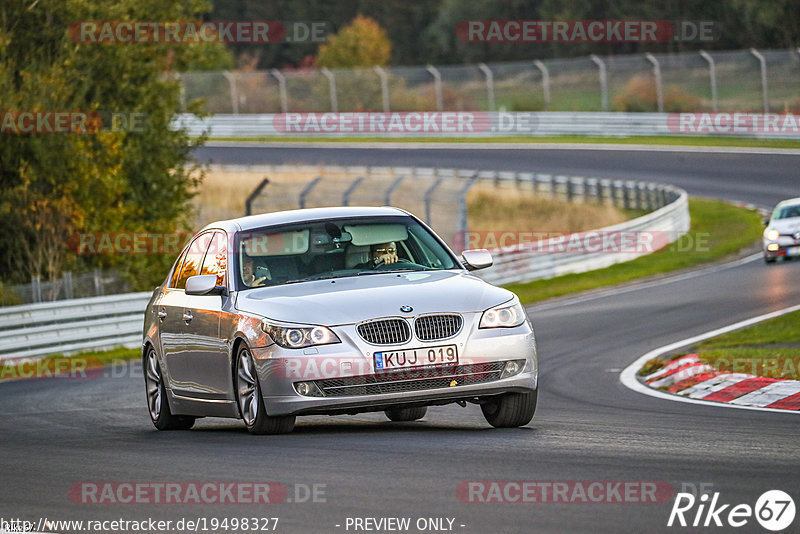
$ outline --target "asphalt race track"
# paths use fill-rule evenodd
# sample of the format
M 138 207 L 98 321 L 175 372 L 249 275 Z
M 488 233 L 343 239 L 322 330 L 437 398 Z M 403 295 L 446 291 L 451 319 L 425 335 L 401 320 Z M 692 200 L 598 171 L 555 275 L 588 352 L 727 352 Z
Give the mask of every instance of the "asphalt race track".
M 412 524 L 421 517 L 454 518 L 453 531 L 466 533 L 695 531 L 666 525 L 672 504 L 598 503 L 467 503 L 459 500 L 455 489 L 463 481 L 663 481 L 675 490 L 704 484 L 720 494 L 720 503 L 753 505 L 764 491 L 778 488 L 798 497 L 800 420 L 797 415 L 693 405 L 657 399 L 630 391 L 619 382 L 619 370 L 653 348 L 738 321 L 800 303 L 800 260 L 768 266 L 755 258 L 683 276 L 528 308 L 538 336 L 541 370 L 539 408 L 532 424 L 517 430 L 491 430 L 475 406 L 432 408 L 420 423 L 390 423 L 380 415 L 299 418 L 295 433 L 283 436 L 250 437 L 239 421 L 201 419 L 192 432 L 156 432 L 146 412 L 141 373 L 135 365 L 99 379 L 24 381 L 0 384 L 0 482 L 1 517 L 64 519 L 172 519 L 206 517 L 280 517 L 277 532 L 356 532 L 346 528 L 348 518 L 411 517 Z M 257 148 L 204 148 L 197 157 L 223 163 L 312 163 L 441 166 L 467 168 L 556 171 L 593 176 L 630 177 L 676 184 L 696 195 L 720 197 L 768 206 L 783 198 L 800 195 L 799 155 L 668 153 L 574 150 L 416 150 Z M 269 505 L 209 505 L 75 504 L 68 493 L 74 483 L 99 482 L 276 481 L 286 485 L 291 501 L 304 496 L 303 485 L 325 484 L 323 502 L 287 502 Z M 739 532 L 763 531 L 753 518 Z M 789 531 L 797 532 L 800 519 L 796 519 Z

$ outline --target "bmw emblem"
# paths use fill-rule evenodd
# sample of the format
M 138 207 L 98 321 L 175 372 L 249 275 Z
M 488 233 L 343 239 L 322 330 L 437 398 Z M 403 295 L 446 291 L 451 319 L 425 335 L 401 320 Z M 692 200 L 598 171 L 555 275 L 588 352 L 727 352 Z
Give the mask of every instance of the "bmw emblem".
M 405 305 L 403 306 L 401 306 L 400 310 L 405 313 L 409 313 L 413 311 L 413 309 L 411 306 Z
M 798 233 L 795 233 L 793 237 L 794 237 L 795 240 L 800 240 L 800 232 L 796 232 Z

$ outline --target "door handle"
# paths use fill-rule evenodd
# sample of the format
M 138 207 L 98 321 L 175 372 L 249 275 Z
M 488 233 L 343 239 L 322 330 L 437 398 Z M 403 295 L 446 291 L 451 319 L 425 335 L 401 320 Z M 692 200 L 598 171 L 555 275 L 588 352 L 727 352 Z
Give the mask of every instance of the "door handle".
M 160 321 L 163 322 L 163 320 L 167 317 L 167 313 L 166 312 L 163 308 L 158 311 L 157 315 Z
M 183 320 L 188 324 L 193 318 L 193 317 L 190 310 L 186 310 L 183 314 Z

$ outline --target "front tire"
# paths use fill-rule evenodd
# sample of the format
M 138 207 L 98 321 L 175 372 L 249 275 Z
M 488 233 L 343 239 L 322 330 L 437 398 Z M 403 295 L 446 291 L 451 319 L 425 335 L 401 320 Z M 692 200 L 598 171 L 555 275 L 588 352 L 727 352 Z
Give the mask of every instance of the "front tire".
M 153 347 L 149 347 L 143 362 L 147 401 L 149 413 L 154 426 L 159 430 L 188 430 L 193 426 L 196 417 L 171 414 L 162 372 L 161 371 L 156 352 Z
M 766 264 L 771 264 L 776 262 L 777 258 L 778 257 L 772 257 L 764 256 L 764 260 Z
M 250 433 L 257 435 L 290 433 L 293 429 L 295 422 L 295 416 L 284 416 L 276 417 L 267 415 L 264 406 L 259 382 L 252 353 L 245 344 L 241 345 L 237 354 L 234 381 L 240 415 Z
M 536 410 L 538 395 L 538 389 L 525 393 L 507 393 L 503 395 L 489 399 L 486 403 L 481 404 L 481 408 L 486 421 L 495 428 L 510 428 L 523 426 L 529 423 L 532 419 Z
M 393 408 L 385 410 L 385 414 L 391 421 L 400 422 L 414 421 L 422 418 L 426 415 L 427 409 L 426 405 L 421 407 Z

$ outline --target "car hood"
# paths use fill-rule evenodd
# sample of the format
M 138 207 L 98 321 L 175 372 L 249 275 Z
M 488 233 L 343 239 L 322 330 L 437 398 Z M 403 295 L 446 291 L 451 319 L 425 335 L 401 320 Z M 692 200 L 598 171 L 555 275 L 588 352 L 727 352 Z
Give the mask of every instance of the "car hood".
M 409 315 L 436 312 L 478 312 L 510 300 L 514 296 L 510 291 L 490 285 L 474 275 L 463 272 L 445 271 L 427 272 L 391 273 L 313 281 L 247 290 L 237 293 L 236 308 L 242 311 L 285 322 L 330 325 L 351 324 L 377 317 L 405 315 L 399 308 L 410 305 L 414 309 Z
M 769 227 L 775 229 L 782 234 L 792 234 L 800 232 L 800 217 L 794 217 L 792 218 L 773 220 L 770 222 Z

